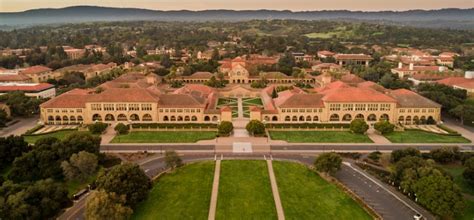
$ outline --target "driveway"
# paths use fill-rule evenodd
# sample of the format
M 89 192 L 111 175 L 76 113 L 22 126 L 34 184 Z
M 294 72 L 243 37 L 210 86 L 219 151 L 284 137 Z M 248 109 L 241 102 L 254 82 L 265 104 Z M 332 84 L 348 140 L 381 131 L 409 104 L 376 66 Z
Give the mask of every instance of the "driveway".
M 39 118 L 39 116 L 33 116 L 35 117 L 27 118 L 17 118 L 13 120 L 18 120 L 20 121 L 10 126 L 6 127 L 1 130 L 0 131 L 0 137 L 4 137 L 12 135 L 21 135 L 23 134 L 30 129 L 36 126 L 38 122 Z

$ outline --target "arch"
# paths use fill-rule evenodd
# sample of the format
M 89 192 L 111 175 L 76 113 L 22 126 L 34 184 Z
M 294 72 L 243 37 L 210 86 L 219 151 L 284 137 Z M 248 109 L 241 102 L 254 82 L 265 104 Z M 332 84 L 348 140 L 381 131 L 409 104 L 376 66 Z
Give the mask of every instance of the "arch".
M 376 121 L 376 115 L 375 114 L 371 114 L 367 117 L 367 121 L 373 121 L 371 122 Z
M 61 116 L 56 116 L 55 119 L 57 121 L 61 121 Z
M 69 118 L 67 116 L 63 116 L 62 119 L 64 121 L 69 121 Z
M 190 117 L 189 116 L 185 116 L 184 119 L 184 121 L 190 121 Z
M 117 121 L 127 121 L 127 116 L 124 114 L 119 114 L 117 117 Z
M 297 116 L 293 116 L 292 119 L 292 121 L 297 121 L 298 120 Z
M 264 119 L 266 121 L 270 121 L 270 117 L 269 116 L 265 116 Z
M 405 120 L 405 124 L 408 125 L 412 124 L 412 117 L 411 116 L 407 116 Z
M 400 116 L 398 120 L 399 123 L 404 123 L 405 119 L 404 120 L 404 116 Z
M 137 114 L 134 114 L 130 115 L 130 120 L 133 121 L 139 121 L 140 119 L 138 115 Z
M 76 119 L 75 116 L 70 116 L 70 121 L 74 121 L 75 123 Z
M 349 114 L 345 114 L 342 119 L 342 121 L 351 121 L 352 120 L 352 116 Z
M 101 115 L 97 114 L 94 114 L 92 118 L 93 121 L 102 121 L 102 119 Z
M 83 121 L 83 117 L 82 116 L 78 116 L 77 119 L 78 122 L 82 122 Z
M 210 117 L 209 116 L 205 116 L 204 119 L 204 121 L 210 121 Z
M 144 116 L 143 114 L 142 120 L 145 121 L 152 121 L 152 116 L 149 114 L 145 114 Z
M 212 121 L 218 121 L 218 117 L 217 116 L 213 116 L 212 119 Z
M 436 120 L 434 120 L 433 116 L 429 116 L 427 119 L 427 124 L 436 124 Z
M 383 114 L 380 116 L 380 120 L 389 121 L 389 116 L 387 114 Z
M 175 116 L 171 116 L 170 119 L 172 121 L 176 121 L 176 117 Z
M 182 116 L 178 116 L 177 119 L 177 121 L 183 121 L 183 117 Z
M 314 116 L 313 119 L 313 121 L 319 121 L 319 117 L 318 116 Z
M 355 119 L 360 119 L 365 120 L 365 116 L 362 114 L 357 114 L 355 117 Z
M 54 121 L 54 117 L 52 116 L 48 116 L 48 121 Z
M 337 114 L 332 114 L 330 117 L 330 121 L 339 121 L 339 115 Z
M 426 124 L 426 117 L 425 116 L 421 116 L 420 119 L 420 123 L 422 124 Z
M 278 121 L 278 117 L 277 116 L 273 116 L 272 119 L 272 121 Z
M 196 116 L 192 116 L 191 119 L 191 121 L 197 121 L 197 117 Z
M 420 121 L 418 116 L 414 116 L 413 119 L 413 123 L 415 124 L 419 124 Z
M 306 121 L 311 121 L 312 120 L 311 116 L 308 115 L 306 118 Z
M 299 121 L 305 121 L 305 120 L 304 116 L 300 116 L 299 119 Z
M 290 119 L 291 121 L 290 116 L 286 116 L 285 119 L 285 121 L 290 121 Z
M 169 121 L 169 117 L 168 116 L 164 116 L 163 119 L 163 121 Z
M 115 117 L 111 114 L 106 114 L 105 119 L 105 121 L 115 121 Z

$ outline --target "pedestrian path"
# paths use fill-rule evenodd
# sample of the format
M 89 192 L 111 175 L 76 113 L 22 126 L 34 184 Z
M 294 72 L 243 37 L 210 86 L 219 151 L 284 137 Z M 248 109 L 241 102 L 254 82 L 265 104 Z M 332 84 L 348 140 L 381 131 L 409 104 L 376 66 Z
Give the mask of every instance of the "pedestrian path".
M 244 114 L 243 105 L 242 98 L 238 98 L 238 104 L 237 102 L 238 106 L 238 118 L 244 118 Z
M 213 220 L 215 219 L 217 204 L 217 200 L 219 188 L 220 169 L 221 165 L 221 160 L 216 160 L 215 172 L 213 181 L 213 185 L 211 197 L 209 212 L 208 217 L 209 220 Z
M 375 129 L 369 129 L 367 132 L 368 137 L 376 144 L 390 144 L 391 142 L 386 138 L 382 135 L 378 133 L 375 132 Z
M 276 180 L 273 168 L 272 161 L 272 160 L 267 159 L 267 165 L 270 179 L 272 191 L 274 199 L 276 210 L 277 210 L 278 220 L 284 220 L 285 218 L 283 209 L 280 197 Z
M 252 143 L 248 142 L 234 142 L 232 145 L 233 149 L 233 153 L 252 153 Z

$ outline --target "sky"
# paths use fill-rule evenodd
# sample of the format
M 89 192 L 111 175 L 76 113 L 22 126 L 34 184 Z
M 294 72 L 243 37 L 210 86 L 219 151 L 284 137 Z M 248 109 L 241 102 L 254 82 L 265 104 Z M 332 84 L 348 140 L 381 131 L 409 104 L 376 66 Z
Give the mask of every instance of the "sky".
M 15 12 L 41 8 L 59 8 L 80 5 L 91 5 L 113 7 L 123 7 L 142 8 L 160 10 L 180 10 L 184 9 L 191 10 L 222 9 L 247 10 L 266 9 L 301 11 L 326 10 L 337 10 L 341 9 L 348 10 L 376 11 L 385 10 L 391 10 L 398 11 L 414 9 L 429 9 L 452 8 L 474 8 L 474 0 L 328 0 L 230 0 L 0 0 L 0 12 Z

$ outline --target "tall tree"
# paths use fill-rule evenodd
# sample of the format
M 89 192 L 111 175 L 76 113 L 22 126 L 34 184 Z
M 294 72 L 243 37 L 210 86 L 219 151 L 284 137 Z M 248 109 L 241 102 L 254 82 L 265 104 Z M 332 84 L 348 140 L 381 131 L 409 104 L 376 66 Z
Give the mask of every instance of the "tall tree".
M 94 191 L 87 199 L 86 204 L 86 209 L 85 213 L 86 219 L 93 220 L 111 219 L 118 220 L 124 220 L 129 219 L 133 211 L 131 208 L 125 205 L 126 201 L 125 195 L 118 195 L 113 192 L 109 193 L 102 190 L 98 191 Z

